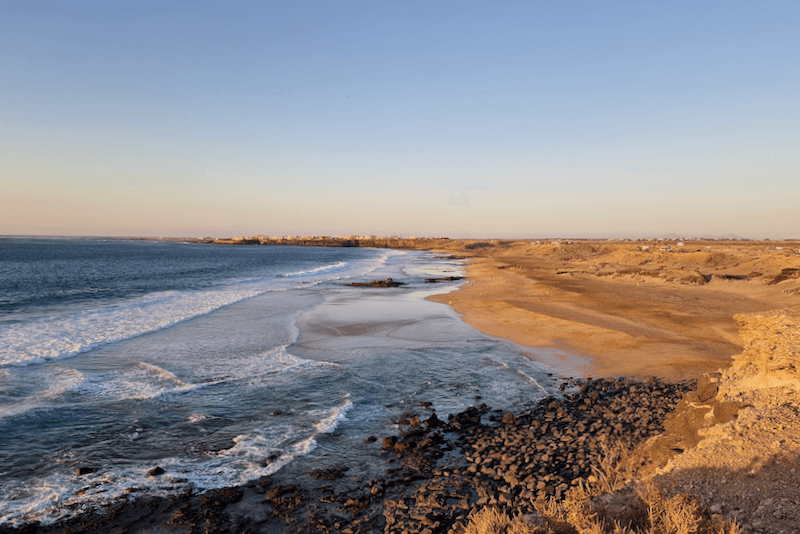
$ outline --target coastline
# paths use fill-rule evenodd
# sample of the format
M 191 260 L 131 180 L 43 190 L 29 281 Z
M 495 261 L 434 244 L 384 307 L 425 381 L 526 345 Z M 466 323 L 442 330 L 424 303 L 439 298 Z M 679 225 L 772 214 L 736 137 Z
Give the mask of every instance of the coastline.
M 641 294 L 632 287 L 661 288 L 661 295 L 686 292 L 695 300 L 703 296 L 694 286 L 627 275 L 592 275 L 618 289 L 616 314 L 581 306 L 580 299 L 568 300 L 563 293 L 593 287 L 576 272 L 568 276 L 579 279 L 564 290 L 564 272 L 551 273 L 553 261 L 515 256 L 518 250 L 497 254 L 473 253 L 467 272 L 468 282 L 457 291 L 427 298 L 450 305 L 469 324 L 489 334 L 507 327 L 505 338 L 534 347 L 529 356 L 571 376 L 578 368 L 595 377 L 611 371 L 634 379 L 563 381 L 562 391 L 519 413 L 505 413 L 480 404 L 449 417 L 440 412 L 435 420 L 424 396 L 397 423 L 397 436 L 354 436 L 386 463 L 368 481 L 359 467 L 337 463 L 335 456 L 301 459 L 272 475 L 238 486 L 158 498 L 132 493 L 90 513 L 49 525 L 0 526 L 0 532 L 154 531 L 167 532 L 325 532 L 350 534 L 356 532 L 460 532 L 483 505 L 508 514 L 535 513 L 550 499 L 563 499 L 570 488 L 582 485 L 605 459 L 602 444 L 621 439 L 629 448 L 676 426 L 674 407 L 688 387 L 687 375 L 700 376 L 704 365 L 713 370 L 726 366 L 724 357 L 702 356 L 698 364 L 686 365 L 686 358 L 669 354 L 668 348 L 692 351 L 670 320 L 662 321 L 674 338 L 665 338 L 663 352 L 644 353 L 658 346 L 642 333 L 644 326 L 625 324 L 625 313 L 636 313 L 637 306 L 622 306 Z M 603 340 L 603 350 L 583 353 L 580 336 L 597 336 L 598 322 L 605 321 L 610 339 L 638 326 L 630 346 Z M 744 300 L 748 287 L 742 283 L 727 291 L 711 287 L 716 304 L 705 308 L 719 313 Z M 771 288 L 768 273 L 755 278 L 755 291 L 749 291 L 752 306 L 764 304 L 758 295 L 785 294 L 784 288 L 796 289 L 795 281 Z M 734 346 L 721 319 L 706 322 L 716 337 L 703 338 L 695 345 L 713 351 L 720 339 Z M 553 331 L 532 337 L 530 312 L 542 315 Z M 575 328 L 567 332 L 579 341 L 564 339 L 564 325 Z M 635 380 L 648 375 L 664 376 L 667 380 Z M 753 501 L 747 510 L 755 514 L 760 503 Z M 639 357 L 634 360 L 624 359 L 626 349 Z M 536 312 L 520 305 L 527 298 Z M 671 371 L 673 375 L 650 372 L 659 369 Z M 719 476 L 740 476 L 724 470 Z M 536 260 L 545 266 L 524 264 Z M 711 517 L 713 507 L 702 510 Z M 637 309 L 646 309 L 646 300 Z
M 495 337 L 504 338 L 531 349 L 526 355 L 567 374 L 577 370 L 585 376 L 657 377 L 672 380 L 693 379 L 731 364 L 731 357 L 743 350 L 733 316 L 739 313 L 751 313 L 800 305 L 800 282 L 796 277 L 773 283 L 785 272 L 800 268 L 800 255 L 783 254 L 762 243 L 693 243 L 691 253 L 653 251 L 659 244 L 644 245 L 652 250 L 643 252 L 641 244 L 587 241 L 540 245 L 529 241 L 499 242 L 472 249 L 469 242 L 455 241 L 437 250 L 445 254 L 461 254 L 468 258 L 465 283 L 457 291 L 430 299 L 451 306 L 468 324 Z
M 602 462 L 608 444 L 620 441 L 633 446 L 661 432 L 667 415 L 690 385 L 617 379 L 613 380 L 563 380 L 564 395 L 548 397 L 516 414 L 493 409 L 483 404 L 440 419 L 424 400 L 397 420 L 396 432 L 381 438 L 366 435 L 362 442 L 380 459 L 367 480 L 358 465 L 343 465 L 334 458 L 302 458 L 271 475 L 241 485 L 219 488 L 200 493 L 186 491 L 166 497 L 129 493 L 101 507 L 51 524 L 0 525 L 0 534 L 94 532 L 100 534 L 123 532 L 195 533 L 202 532 L 366 534 L 375 532 L 462 533 L 479 507 L 490 506 L 510 514 L 535 513 L 539 505 L 563 499 L 571 487 L 597 483 L 593 468 Z

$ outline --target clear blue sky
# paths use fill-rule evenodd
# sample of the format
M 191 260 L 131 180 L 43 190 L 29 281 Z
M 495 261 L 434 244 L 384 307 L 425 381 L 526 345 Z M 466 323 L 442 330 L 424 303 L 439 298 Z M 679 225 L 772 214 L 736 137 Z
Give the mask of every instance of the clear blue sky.
M 800 1 L 581 2 L 577 1 L 475 2 L 370 1 L 366 2 L 25 2 L 2 2 L 0 27 L 0 234 L 215 236 L 266 234 L 388 234 L 492 237 L 704 235 L 734 234 L 755 238 L 800 238 Z

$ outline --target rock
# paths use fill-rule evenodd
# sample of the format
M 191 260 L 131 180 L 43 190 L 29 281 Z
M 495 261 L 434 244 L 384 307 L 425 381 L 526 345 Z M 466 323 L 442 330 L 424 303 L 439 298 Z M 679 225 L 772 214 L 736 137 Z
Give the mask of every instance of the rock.
M 406 441 L 397 441 L 394 445 L 394 450 L 398 452 L 404 452 L 410 450 L 413 444 L 413 442 L 409 440 L 404 440 Z
M 159 466 L 156 466 L 148 471 L 147 473 L 147 477 L 154 477 L 159 476 L 165 473 L 165 470 Z
M 321 480 L 336 480 L 344 477 L 346 472 L 351 468 L 347 467 L 331 467 L 333 468 L 321 469 L 313 470 L 310 474 L 313 478 Z
M 76 470 L 75 474 L 78 476 L 82 476 L 88 474 L 94 473 L 98 470 L 96 468 L 88 467 L 83 466 L 85 467 L 80 467 Z
M 377 439 L 375 436 L 370 436 L 364 439 L 365 444 L 366 443 L 373 443 L 378 440 Z
M 700 376 L 698 380 L 697 391 L 696 393 L 698 401 L 705 402 L 715 397 L 719 389 L 719 373 L 707 374 L 709 373 Z
M 392 278 L 388 278 L 385 280 L 375 280 L 371 282 L 367 283 L 360 283 L 354 282 L 346 285 L 353 287 L 398 287 L 405 284 L 402 282 L 395 282 Z
M 397 442 L 397 437 L 395 436 L 388 436 L 383 438 L 382 442 L 382 446 L 385 448 L 390 449 L 394 447 Z
M 438 419 L 437 415 L 434 413 L 424 422 L 424 426 L 428 427 L 429 428 L 437 428 L 443 425 L 442 421 Z
M 515 424 L 517 421 L 517 419 L 512 412 L 507 412 L 503 415 L 502 422 L 505 424 Z

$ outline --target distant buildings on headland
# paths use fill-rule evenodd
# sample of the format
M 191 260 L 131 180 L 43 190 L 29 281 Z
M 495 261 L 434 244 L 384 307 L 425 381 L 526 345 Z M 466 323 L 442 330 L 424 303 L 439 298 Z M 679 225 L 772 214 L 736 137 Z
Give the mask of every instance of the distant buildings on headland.
M 330 236 L 325 235 L 319 236 L 269 236 L 259 235 L 259 236 L 224 238 L 203 238 L 198 241 L 204 243 L 234 245 L 278 245 L 311 246 L 354 247 L 374 247 L 381 248 L 411 246 L 418 245 L 420 240 L 429 240 L 436 241 L 449 239 L 445 237 L 419 237 L 411 236 L 407 237 L 366 235 Z

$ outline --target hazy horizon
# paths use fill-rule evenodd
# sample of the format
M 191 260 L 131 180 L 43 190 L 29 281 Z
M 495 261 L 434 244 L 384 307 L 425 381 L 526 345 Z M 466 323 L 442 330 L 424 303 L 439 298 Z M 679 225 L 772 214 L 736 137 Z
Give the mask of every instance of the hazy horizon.
M 84 239 L 160 240 L 203 239 L 211 238 L 220 239 L 239 237 L 301 238 L 306 237 L 323 237 L 340 238 L 370 236 L 377 238 L 401 238 L 472 240 L 507 240 L 511 241 L 544 240 L 636 240 L 640 241 L 655 240 L 726 240 L 791 242 L 800 241 L 800 237 L 791 238 L 749 237 L 732 234 L 714 235 L 667 234 L 646 236 L 640 235 L 541 235 L 524 236 L 468 235 L 453 236 L 445 235 L 421 235 L 417 236 L 392 234 L 383 235 L 362 233 L 346 234 L 283 234 L 250 233 L 239 235 L 212 236 L 168 235 L 75 235 L 53 234 L 0 234 L 0 238 Z
M 232 7 L 204 3 L 136 4 L 7 2 L 0 25 L 4 75 L 0 87 L 0 234 L 168 237 L 258 235 L 400 235 L 493 238 L 702 236 L 731 234 L 750 239 L 797 239 L 800 222 L 798 118 L 800 3 L 786 0 L 767 3 L 729 2 L 682 2 L 654 5 L 631 2 L 510 3 L 308 2 L 239 3 Z

